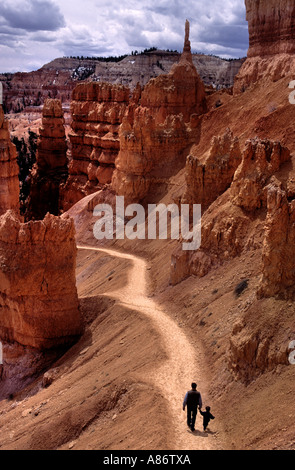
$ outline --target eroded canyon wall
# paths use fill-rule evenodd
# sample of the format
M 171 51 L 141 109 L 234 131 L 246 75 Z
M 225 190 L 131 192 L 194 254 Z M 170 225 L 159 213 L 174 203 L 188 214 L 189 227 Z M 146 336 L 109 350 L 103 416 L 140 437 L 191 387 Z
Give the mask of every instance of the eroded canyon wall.
M 234 92 L 239 93 L 247 88 L 252 84 L 263 78 L 276 81 L 286 76 L 295 74 L 295 6 L 293 0 L 245 0 L 246 10 L 246 17 L 248 22 L 249 36 L 249 43 L 248 58 L 242 66 L 235 79 Z
M 11 143 L 8 123 L 5 118 L 1 103 L 0 106 L 0 215 L 5 213 L 9 208 L 19 212 L 19 180 L 18 176 L 19 172 L 19 168 L 17 162 L 17 154 L 15 146 Z
M 30 194 L 27 203 L 26 220 L 42 220 L 48 212 L 54 215 L 59 215 L 60 210 L 59 205 L 59 197 L 60 185 L 66 181 L 68 174 L 67 144 L 66 140 L 64 124 L 64 114 L 60 99 L 49 99 L 45 101 L 42 113 L 42 126 L 39 130 L 39 139 L 37 145 L 37 160 L 31 172 L 30 179 Z
M 0 250 L 1 254 L 0 273 L 1 280 L 0 285 L 0 339 L 7 342 L 15 342 L 41 350 L 71 343 L 80 335 L 82 326 L 75 279 L 76 253 L 75 230 L 73 220 L 69 218 L 60 218 L 49 214 L 41 221 L 33 221 L 22 224 L 13 211 L 7 211 L 0 219 Z
M 257 247 L 256 237 L 264 238 L 264 232 L 259 232 L 258 228 L 262 212 L 266 213 L 267 207 L 267 189 L 272 177 L 278 172 L 284 163 L 290 161 L 291 157 L 289 150 L 277 142 L 258 139 L 249 139 L 245 144 L 242 154 L 242 160 L 232 177 L 232 181 L 228 189 L 219 195 L 216 192 L 216 198 L 205 211 L 202 218 L 202 242 L 199 250 L 187 253 L 183 251 L 180 244 L 173 255 L 171 262 L 171 283 L 176 284 L 190 275 L 202 277 L 209 273 L 211 269 L 223 263 L 240 255 L 246 248 L 251 249 Z M 200 195 L 196 194 L 196 199 L 192 199 L 194 192 L 190 192 L 189 178 L 186 193 L 191 195 L 190 203 L 198 204 Z M 196 175 L 195 170 L 188 159 L 188 171 L 192 171 L 192 179 Z
M 60 205 L 65 211 L 85 196 L 97 191 L 106 185 L 111 183 L 112 176 L 115 166 L 115 160 L 118 154 L 120 146 L 119 135 L 119 128 L 122 122 L 130 97 L 130 90 L 124 86 L 94 82 L 81 84 L 74 88 L 71 105 L 72 118 L 71 131 L 69 135 L 71 152 L 71 157 L 69 165 L 69 177 L 61 190 Z

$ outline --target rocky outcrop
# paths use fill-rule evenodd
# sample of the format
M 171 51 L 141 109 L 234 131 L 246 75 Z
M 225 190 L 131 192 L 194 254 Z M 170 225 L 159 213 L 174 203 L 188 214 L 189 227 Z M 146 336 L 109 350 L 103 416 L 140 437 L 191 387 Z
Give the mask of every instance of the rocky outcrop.
M 288 365 L 288 336 L 292 330 L 291 322 L 287 320 L 284 326 L 280 317 L 284 312 L 272 316 L 272 322 L 269 321 L 270 309 L 269 305 L 265 305 L 263 301 L 254 302 L 247 310 L 240 320 L 234 325 L 229 343 L 228 360 L 229 367 L 236 380 L 240 381 L 247 385 L 266 371 L 274 371 L 280 365 Z
M 48 64 L 38 70 L 27 73 L 23 72 L 19 72 L 14 74 L 7 74 L 0 76 L 0 80 L 4 83 L 4 106 L 7 113 L 18 113 L 27 108 L 44 106 L 46 99 L 59 99 L 64 103 L 69 103 L 71 98 L 72 91 L 78 82 L 72 77 L 76 64 L 72 67 L 67 67 L 56 62 L 54 65 Z
M 189 23 L 187 22 L 187 28 L 183 52 L 178 63 L 173 65 L 169 74 L 160 76 L 156 79 L 152 79 L 144 88 L 141 99 L 141 107 L 149 109 L 151 113 L 155 118 L 155 124 L 163 123 L 168 116 L 182 114 L 185 122 L 189 122 L 192 114 L 200 115 L 206 112 L 206 101 L 204 85 L 193 63 L 189 38 Z
M 61 205 L 65 211 L 85 196 L 102 189 L 104 185 L 110 184 L 115 166 L 115 160 L 118 154 L 120 146 L 119 135 L 119 129 L 129 102 L 129 89 L 122 86 L 93 82 L 78 85 L 73 92 L 71 110 L 73 119 L 69 136 L 71 148 L 71 158 L 69 166 L 69 177 L 62 189 Z
M 59 215 L 59 193 L 60 185 L 66 181 L 68 174 L 67 146 L 65 133 L 63 111 L 61 101 L 57 99 L 47 99 L 44 105 L 42 115 L 42 126 L 39 131 L 39 138 L 37 146 L 37 160 L 32 170 L 30 177 L 30 194 L 27 206 L 26 220 L 34 219 L 42 220 L 48 212 L 54 215 Z
M 128 121 L 130 114 L 124 120 L 120 130 L 120 152 L 116 161 L 116 167 L 111 184 L 118 196 L 124 196 L 126 204 L 143 200 L 151 191 L 151 186 L 165 184 L 174 172 L 184 166 L 186 157 L 198 133 L 198 120 L 194 115 L 189 123 L 184 122 L 182 115 L 167 117 L 164 123 L 157 125 L 155 119 L 151 114 L 149 109 L 140 107 L 135 110 L 131 126 Z
M 234 89 L 236 94 L 243 91 L 252 84 L 263 78 L 270 79 L 276 81 L 281 78 L 295 73 L 295 59 L 294 55 L 295 51 L 294 39 L 295 35 L 295 8 L 293 0 L 245 0 L 249 33 L 249 44 L 248 57 L 235 79 L 235 84 Z
M 256 139 L 247 140 L 243 154 L 242 162 L 235 174 L 231 189 L 231 196 L 233 203 L 248 211 L 253 211 L 262 207 L 266 207 L 266 183 L 270 176 L 276 173 L 280 168 L 282 164 L 290 160 L 290 152 L 287 148 L 282 146 L 279 142 L 274 142 L 267 140 Z
M 169 74 L 151 80 L 141 94 L 140 106 L 129 106 L 120 129 L 120 151 L 116 163 L 116 169 L 113 176 L 112 185 L 118 195 L 125 197 L 126 203 L 137 202 L 144 199 L 149 192 L 152 184 L 165 181 L 186 164 L 185 160 L 191 146 L 198 138 L 199 116 L 206 111 L 206 105 L 205 88 L 192 62 L 189 40 L 186 36 L 184 51 L 178 64 L 173 66 Z
M 19 212 L 19 180 L 18 176 L 19 172 L 19 168 L 17 162 L 17 154 L 15 146 L 10 142 L 10 135 L 8 127 L 8 123 L 5 119 L 3 110 L 0 104 L 0 215 L 4 214 L 7 210 L 11 209 Z
M 267 186 L 274 174 L 278 172 L 283 164 L 290 160 L 290 152 L 278 142 L 257 139 L 247 140 L 242 156 L 242 160 L 235 173 L 230 187 L 218 197 L 204 212 L 202 218 L 202 242 L 199 250 L 190 252 L 188 257 L 182 251 L 181 243 L 177 248 L 172 256 L 170 280 L 172 284 L 178 283 L 190 275 L 201 277 L 205 276 L 212 268 L 218 266 L 227 261 L 241 255 L 244 249 L 255 249 L 260 246 L 261 241 L 257 224 L 259 225 L 259 219 L 258 212 L 262 210 L 266 212 L 267 204 Z M 198 204 L 199 200 L 190 199 L 190 203 Z M 185 192 L 189 194 L 189 188 Z M 193 185 L 189 180 L 188 184 Z
M 249 34 L 249 46 L 248 57 L 253 57 L 287 53 L 290 54 L 295 54 L 295 46 L 294 42 L 295 32 L 295 6 L 293 0 L 246 0 L 246 17 L 248 22 Z
M 76 252 L 75 231 L 73 219 L 56 217 L 48 214 L 42 221 L 21 223 L 12 211 L 8 211 L 0 219 L 0 337 L 3 342 L 15 343 L 42 350 L 70 344 L 78 338 L 82 331 L 82 324 L 79 309 L 75 278 Z
M 267 216 L 265 224 L 265 232 L 262 255 L 262 278 L 258 293 L 259 297 L 272 297 L 278 295 L 287 298 L 293 298 L 295 291 L 294 287 L 295 283 L 295 265 L 294 261 L 295 249 L 295 199 L 289 202 L 287 193 L 278 182 L 269 185 L 267 189 Z
M 205 211 L 218 196 L 228 189 L 232 182 L 234 174 L 242 159 L 242 155 L 238 138 L 234 137 L 232 132 L 228 129 L 226 133 L 221 137 L 214 137 L 211 143 L 211 147 L 203 163 L 196 156 L 189 155 L 186 162 L 186 192 L 183 198 L 183 203 L 194 204 L 198 203 L 202 205 L 202 211 Z

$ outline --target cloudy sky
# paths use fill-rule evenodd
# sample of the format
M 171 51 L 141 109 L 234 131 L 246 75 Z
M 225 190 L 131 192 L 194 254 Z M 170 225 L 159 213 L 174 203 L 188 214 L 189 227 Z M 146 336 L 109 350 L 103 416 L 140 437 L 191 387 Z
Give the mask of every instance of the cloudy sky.
M 183 44 L 185 19 L 189 19 L 191 26 L 190 38 L 193 52 L 199 52 L 218 55 L 222 57 L 245 57 L 248 46 L 248 30 L 246 21 L 244 0 L 118 0 L 0 0 L 0 72 L 32 71 L 58 57 L 69 56 L 105 56 L 125 54 L 135 50 L 139 51 L 153 46 L 163 49 L 182 50 Z

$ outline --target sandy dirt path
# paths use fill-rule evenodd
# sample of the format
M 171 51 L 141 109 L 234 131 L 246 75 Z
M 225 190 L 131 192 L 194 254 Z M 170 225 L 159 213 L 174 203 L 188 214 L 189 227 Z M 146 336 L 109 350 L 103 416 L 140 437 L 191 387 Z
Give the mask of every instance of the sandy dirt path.
M 168 402 L 174 422 L 170 424 L 175 428 L 176 441 L 172 450 L 208 450 L 217 448 L 217 440 L 214 434 L 203 433 L 201 418 L 198 413 L 195 433 L 191 433 L 186 424 L 186 414 L 181 407 L 186 392 L 190 387 L 191 381 L 198 381 L 199 369 L 196 360 L 196 351 L 182 330 L 154 300 L 148 296 L 147 267 L 146 261 L 138 257 L 128 254 L 123 254 L 113 250 L 92 247 L 78 246 L 79 249 L 103 252 L 114 257 L 132 260 L 132 268 L 129 273 L 128 284 L 121 289 L 111 294 L 121 303 L 144 314 L 152 321 L 153 325 L 159 333 L 168 358 L 161 366 L 151 371 L 150 379 L 160 390 Z

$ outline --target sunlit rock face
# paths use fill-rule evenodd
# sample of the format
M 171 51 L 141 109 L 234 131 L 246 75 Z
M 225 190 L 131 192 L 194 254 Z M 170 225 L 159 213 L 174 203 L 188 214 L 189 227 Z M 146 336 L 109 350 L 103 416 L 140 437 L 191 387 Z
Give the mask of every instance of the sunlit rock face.
M 15 146 L 10 142 L 10 135 L 8 127 L 8 123 L 5 119 L 3 110 L 0 104 L 0 215 L 5 213 L 7 210 L 11 209 L 19 212 L 19 180 L 18 176 L 19 172 L 19 168 L 17 162 L 17 154 Z
M 248 58 L 242 66 L 235 79 L 234 92 L 238 93 L 242 92 L 252 84 L 264 78 L 276 81 L 283 77 L 291 75 L 295 73 L 295 5 L 293 0 L 245 0 L 249 33 L 249 43 Z
M 185 161 L 192 144 L 198 140 L 199 116 L 206 112 L 206 102 L 205 89 L 192 60 L 189 38 L 189 25 L 187 21 L 184 50 L 179 62 L 173 66 L 169 74 L 160 76 L 151 80 L 145 87 L 141 95 L 140 106 L 134 105 L 129 107 L 120 129 L 120 151 L 116 163 L 116 168 L 112 180 L 112 185 L 117 194 L 125 197 L 126 202 L 135 202 L 144 199 L 150 193 L 152 185 L 165 181 L 181 168 L 185 166 Z

